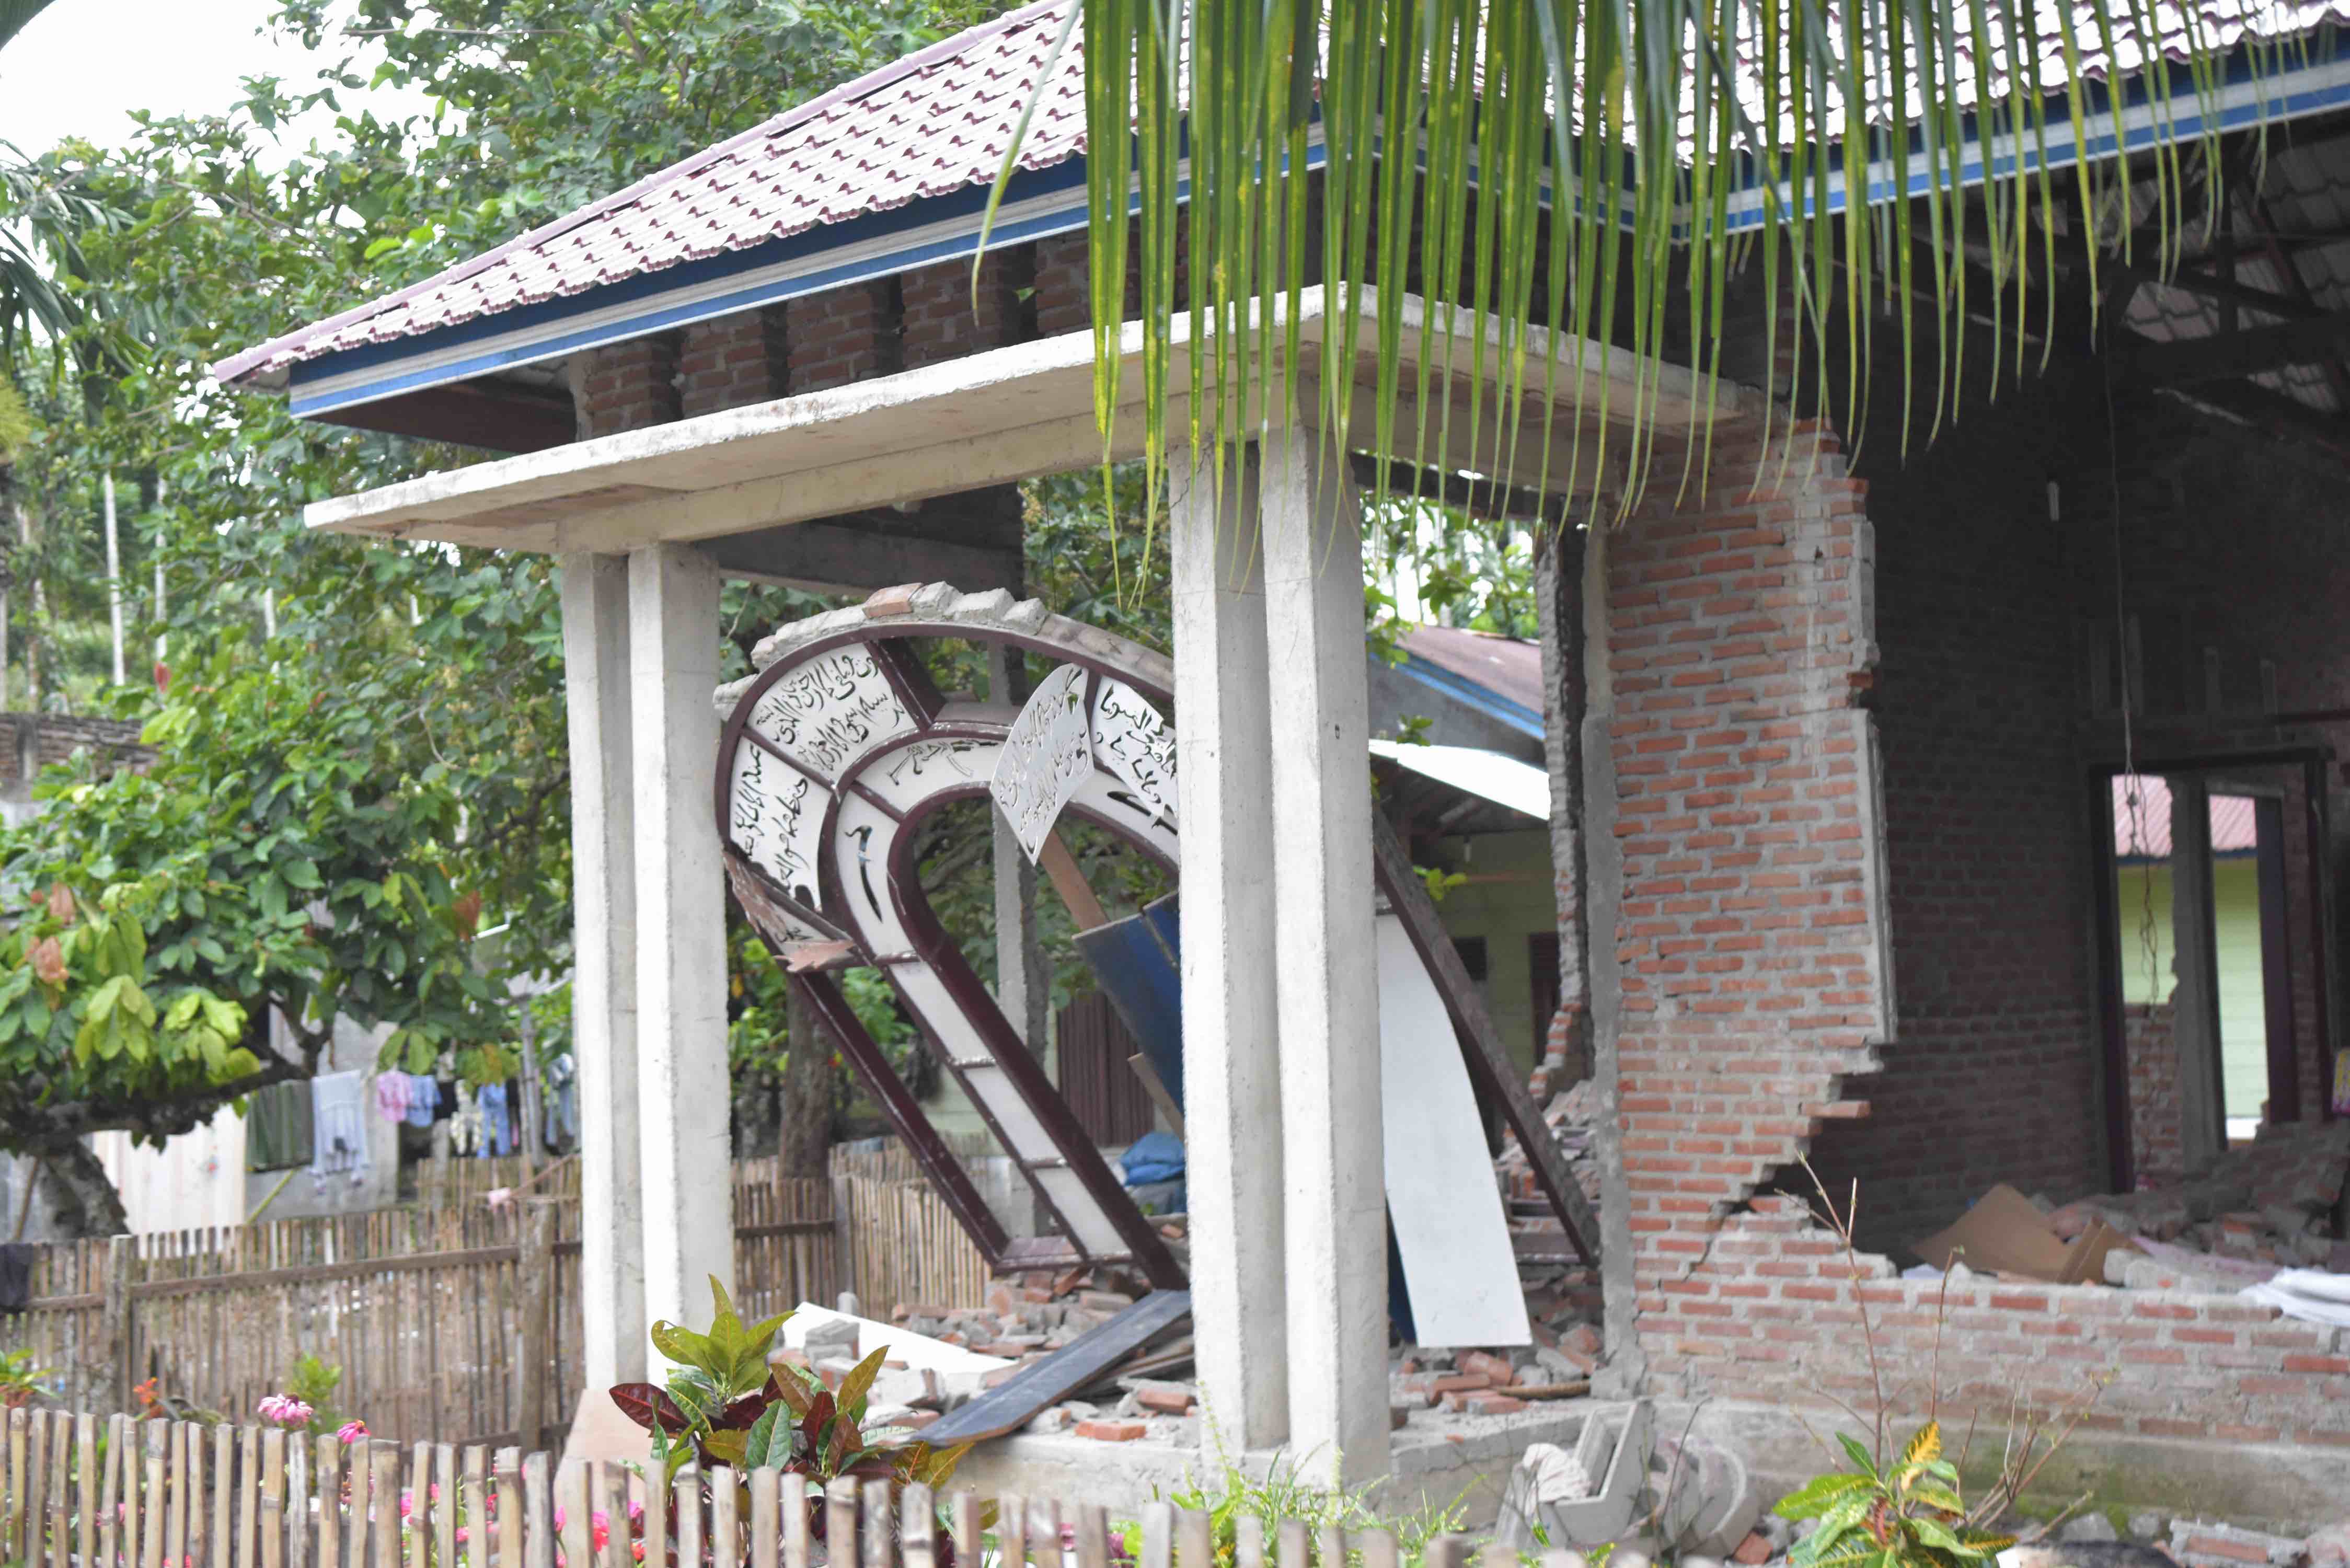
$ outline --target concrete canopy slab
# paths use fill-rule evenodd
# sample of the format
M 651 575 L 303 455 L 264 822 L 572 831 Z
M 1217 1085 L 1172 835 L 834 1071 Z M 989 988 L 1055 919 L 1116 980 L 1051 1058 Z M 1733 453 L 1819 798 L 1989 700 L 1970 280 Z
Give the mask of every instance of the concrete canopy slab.
M 1094 416 L 1095 356 L 1091 332 L 1076 332 L 868 380 L 450 471 L 309 505 L 305 522 L 324 531 L 551 553 L 623 553 L 654 544 L 702 541 L 1093 466 L 1105 455 Z M 1539 416 L 1551 336 L 1534 328 L 1526 334 L 1526 411 L 1514 426 L 1495 417 L 1490 399 L 1472 450 L 1468 419 L 1430 418 L 1429 427 L 1454 432 L 1452 449 L 1427 454 L 1430 464 L 1501 479 L 1521 487 L 1564 492 L 1577 443 L 1576 391 L 1587 431 L 1644 406 L 1663 435 L 1695 427 L 1710 405 L 1716 421 L 1734 424 L 1761 415 L 1761 394 L 1726 382 L 1711 390 L 1691 372 L 1588 340 L 1561 339 L 1549 418 Z M 1466 311 L 1458 346 L 1449 348 L 1445 323 L 1455 309 L 1406 297 L 1400 342 L 1405 373 L 1393 426 L 1400 441 L 1418 428 L 1416 387 L 1423 358 L 1439 379 L 1429 400 L 1430 416 L 1465 409 L 1469 384 L 1451 371 L 1477 359 L 1497 381 L 1507 361 L 1490 321 L 1484 337 L 1494 352 L 1472 357 Z M 1128 322 L 1122 332 L 1122 395 L 1112 458 L 1141 456 L 1141 325 Z M 1360 291 L 1353 444 L 1372 438 L 1374 290 Z M 1322 346 L 1336 327 L 1318 287 L 1304 291 L 1296 324 L 1305 379 L 1322 374 Z M 1189 320 L 1174 319 L 1171 392 L 1188 389 Z M 1180 427 L 1190 417 L 1183 396 L 1174 395 L 1169 419 Z M 1286 333 L 1276 304 L 1274 334 Z

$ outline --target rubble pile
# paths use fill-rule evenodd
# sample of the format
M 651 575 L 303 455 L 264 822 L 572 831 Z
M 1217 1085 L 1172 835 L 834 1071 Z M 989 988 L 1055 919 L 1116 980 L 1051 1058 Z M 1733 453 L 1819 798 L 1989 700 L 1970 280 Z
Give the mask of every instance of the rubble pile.
M 2108 1279 L 2140 1288 L 2182 1288 L 2156 1282 L 2175 1276 L 2199 1276 L 2207 1283 L 2231 1289 L 2265 1279 L 2278 1268 L 2309 1268 L 2350 1272 L 2350 1244 L 2341 1235 L 2338 1210 L 2350 1173 L 2350 1121 L 2265 1127 L 2253 1143 L 2231 1150 L 2206 1175 L 2183 1186 L 2089 1199 L 2050 1211 L 2048 1223 L 2062 1237 L 2076 1235 L 2100 1220 L 2137 1239 L 2147 1259 L 2108 1261 Z
M 1596 1205 L 1600 1196 L 1600 1176 L 1593 1156 L 1593 1131 L 1601 1113 L 1596 1084 L 1588 1078 L 1554 1096 L 1544 1111 L 1544 1118 L 1586 1196 Z M 1503 1149 L 1494 1165 L 1505 1202 L 1540 1201 L 1542 1195 L 1529 1158 L 1513 1137 L 1505 1137 Z

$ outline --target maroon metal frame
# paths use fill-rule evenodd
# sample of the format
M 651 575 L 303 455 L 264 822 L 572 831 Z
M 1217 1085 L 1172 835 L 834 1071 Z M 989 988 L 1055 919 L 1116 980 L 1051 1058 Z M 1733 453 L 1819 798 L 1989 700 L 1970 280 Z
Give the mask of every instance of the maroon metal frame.
M 1087 669 L 1088 699 L 1102 677 L 1117 678 L 1175 717 L 1175 695 L 1156 680 L 1050 637 L 911 616 L 863 622 L 795 649 L 745 691 L 723 726 L 712 806 L 738 896 L 747 885 L 760 897 L 743 900 L 755 922 L 780 914 L 779 902 L 813 929 L 840 929 L 779 893 L 764 872 L 733 849 L 726 818 L 733 757 L 759 699 L 790 670 L 851 643 L 866 645 L 920 728 L 877 750 L 880 753 L 919 742 L 960 738 L 1002 741 L 994 727 L 938 722 L 944 701 L 903 643 L 924 636 L 991 640 Z M 1399 917 L 1441 996 L 1471 1078 L 1489 1100 L 1501 1106 L 1578 1256 L 1596 1267 L 1596 1220 L 1524 1085 L 1511 1068 L 1488 1015 L 1391 828 L 1375 815 L 1375 886 Z M 1185 1279 L 1159 1235 L 1100 1158 L 1074 1115 L 931 910 L 910 862 L 913 835 L 899 834 L 887 871 L 899 921 L 925 961 L 990 1043 L 995 1060 L 1069 1158 L 1066 1162 L 1132 1251 L 1133 1261 L 1159 1288 L 1180 1288 Z M 1072 1256 L 1047 1239 L 1009 1238 L 828 977 L 805 973 L 795 976 L 840 1039 L 847 1055 L 990 1265 L 999 1272 L 1054 1265 Z M 907 826 L 955 800 L 987 796 L 983 784 L 941 792 L 908 818 L 868 794 L 865 797 Z M 1159 848 L 1124 825 L 1075 804 L 1069 809 L 1166 864 Z M 960 1084 L 962 1075 L 921 1011 L 899 992 L 934 1057 Z M 816 867 L 828 907 L 841 908 L 836 858 L 826 853 Z M 833 786 L 819 842 L 832 843 L 842 786 Z M 971 1100 L 1007 1150 L 1013 1147 L 979 1096 Z M 894 955 L 866 955 L 887 973 Z M 1041 1200 L 1052 1204 L 1043 1185 L 1031 1181 Z

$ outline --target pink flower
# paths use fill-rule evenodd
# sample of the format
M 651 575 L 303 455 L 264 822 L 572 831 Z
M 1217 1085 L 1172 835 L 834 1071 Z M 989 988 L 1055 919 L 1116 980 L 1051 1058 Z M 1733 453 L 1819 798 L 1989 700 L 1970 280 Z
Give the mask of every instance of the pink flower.
M 599 1552 L 608 1545 L 610 1531 L 610 1521 L 607 1511 L 599 1510 L 592 1511 L 591 1520 L 592 1545 Z
M 290 1428 L 307 1426 L 315 1415 L 312 1407 L 293 1396 L 279 1394 L 264 1397 L 257 1406 L 257 1413 L 265 1420 Z
M 400 1495 L 399 1511 L 403 1521 L 411 1517 L 412 1510 L 412 1493 L 403 1490 Z
M 336 1435 L 339 1442 L 345 1446 L 350 1446 L 366 1439 L 369 1435 L 362 1420 L 353 1419 L 338 1428 Z
M 455 1531 L 453 1539 L 459 1544 L 464 1544 L 469 1541 L 470 1530 L 468 1526 L 459 1525 Z

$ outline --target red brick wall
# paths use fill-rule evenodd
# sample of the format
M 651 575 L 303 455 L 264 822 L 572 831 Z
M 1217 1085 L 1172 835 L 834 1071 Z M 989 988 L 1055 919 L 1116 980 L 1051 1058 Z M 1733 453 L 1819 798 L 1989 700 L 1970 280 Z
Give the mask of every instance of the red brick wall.
M 788 301 L 785 307 L 790 354 L 790 389 L 795 395 L 827 389 L 895 371 L 900 365 L 901 302 L 892 283 L 858 284 Z
M 674 421 L 681 412 L 677 382 L 681 334 L 659 333 L 592 351 L 579 391 L 581 435 L 591 438 Z
M 141 725 L 133 722 L 51 714 L 0 713 L 0 780 L 16 780 L 19 775 L 20 739 L 26 725 L 37 726 L 36 768 L 68 762 L 78 751 L 88 750 L 104 763 L 125 765 L 142 773 L 154 762 L 156 753 L 140 742 Z
M 2074 732 L 2079 711 L 2068 530 L 2050 523 L 2047 482 L 2065 462 L 2063 387 L 2041 382 L 1969 407 L 1961 421 L 1905 454 L 1889 419 L 1870 429 L 1866 448 L 1877 536 L 1876 604 L 1881 656 L 1872 702 L 1881 740 L 1897 1016 L 1882 1074 L 1866 1085 L 1872 1116 L 1827 1130 L 1813 1158 L 1833 1192 L 1860 1182 L 1858 1230 L 1864 1244 L 1888 1251 L 1939 1228 L 1999 1181 L 2063 1201 L 2105 1186 L 2097 1030 L 2089 940 L 2095 871 L 2085 777 Z
M 768 307 L 740 312 L 687 326 L 676 371 L 681 417 L 687 418 L 769 400 L 785 392 L 787 358 L 783 308 Z
M 2128 1005 L 2125 1010 L 2126 1045 L 2128 1065 L 2131 1131 L 2135 1168 L 2140 1185 L 2160 1185 L 2184 1178 L 2183 1114 L 2171 1002 Z
M 1713 1311 L 1683 1294 L 1685 1276 L 1713 1247 L 1723 1217 L 1801 1152 L 1821 1119 L 1852 1113 L 1839 1102 L 1839 1075 L 1869 1068 L 1868 1044 L 1884 1028 L 1886 989 L 1871 906 L 1877 877 L 1867 717 L 1853 704 L 1871 659 L 1866 587 L 1869 526 L 1835 439 L 1813 429 L 1755 491 L 1756 450 L 1721 436 L 1711 500 L 1673 509 L 1669 486 L 1607 541 L 1610 695 L 1622 880 L 1617 952 L 1623 968 L 1618 1054 L 1625 1156 L 1643 1326 L 1669 1345 Z
M 2332 1347 L 2333 1329 L 2292 1320 L 2233 1296 L 2002 1283 L 1980 1278 L 1949 1285 L 1939 1365 L 1946 1425 L 1981 1412 L 1983 1440 L 1996 1440 L 2018 1394 L 2038 1406 L 2077 1407 L 2098 1376 L 2111 1379 L 2083 1424 L 2085 1431 L 2241 1441 L 2284 1441 L 2350 1449 L 2350 1359 Z M 1874 1396 L 1858 1317 L 1864 1304 L 1873 1316 L 1889 1382 L 1904 1386 L 1897 1407 L 1911 1417 L 1923 1411 L 1936 1363 L 1938 1281 L 1898 1281 L 1886 1259 L 1861 1255 L 1862 1284 L 1855 1287 L 1839 1241 L 1810 1220 L 1798 1199 L 1766 1196 L 1723 1231 L 1702 1266 L 1676 1283 L 1670 1331 L 1642 1324 L 1652 1365 L 1676 1372 L 1690 1386 L 1814 1407 L 1833 1396 L 1866 1410 Z
M 975 287 L 972 268 L 967 261 L 950 262 L 902 275 L 903 309 L 902 362 L 908 369 L 931 364 L 1020 341 L 1032 335 L 1035 307 L 1023 299 L 1024 274 L 1033 275 L 1033 253 L 994 252 L 981 261 Z

